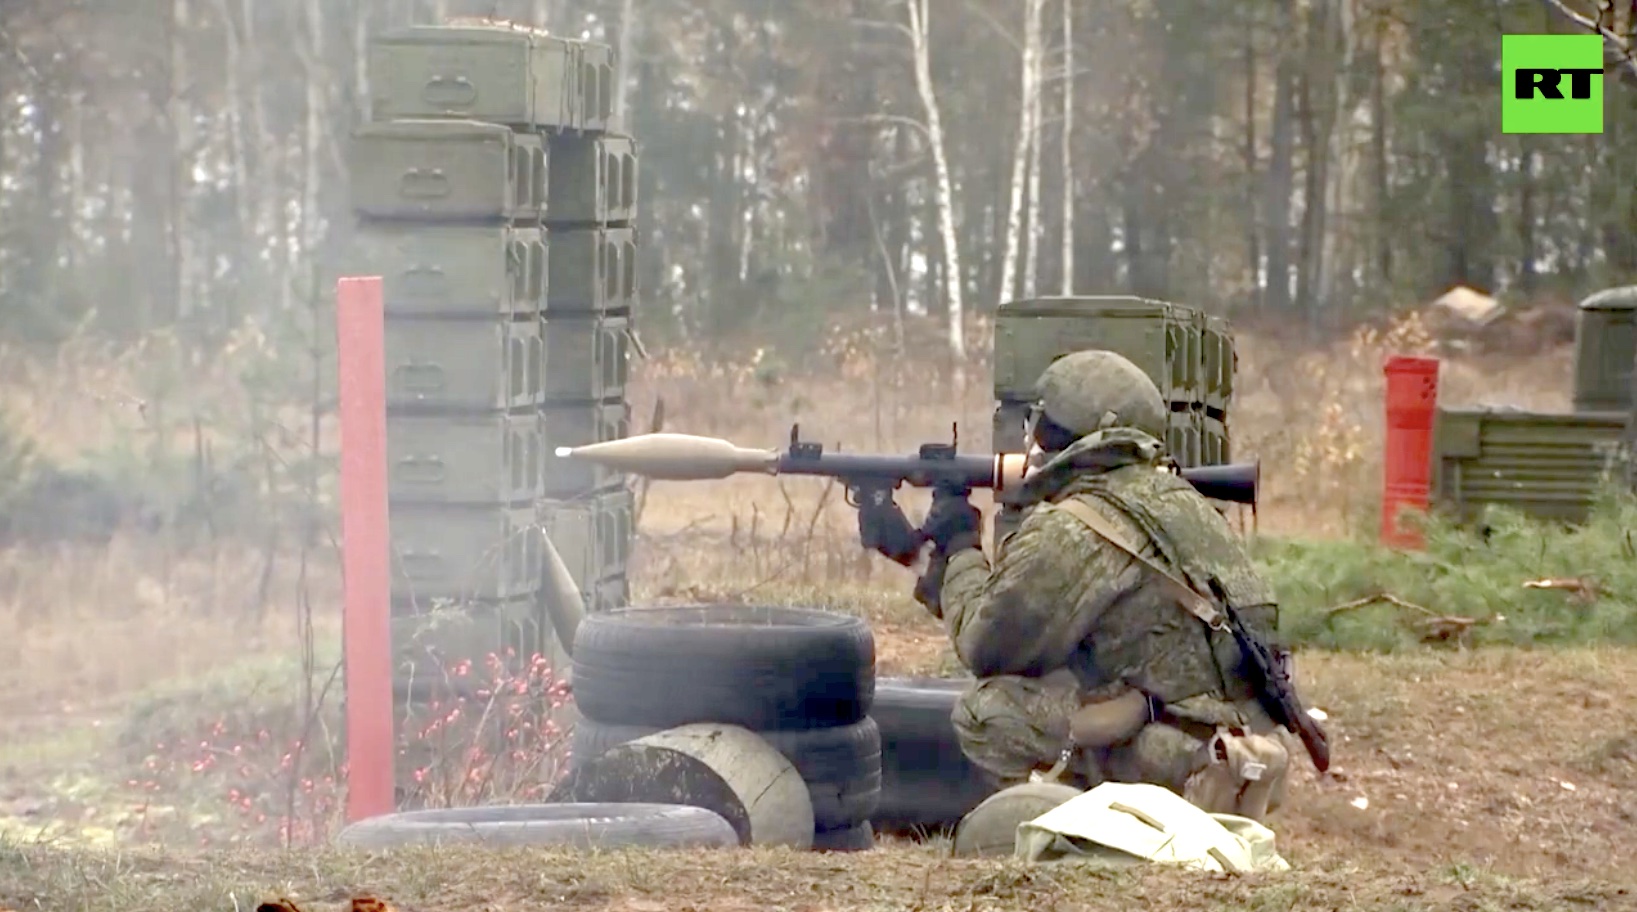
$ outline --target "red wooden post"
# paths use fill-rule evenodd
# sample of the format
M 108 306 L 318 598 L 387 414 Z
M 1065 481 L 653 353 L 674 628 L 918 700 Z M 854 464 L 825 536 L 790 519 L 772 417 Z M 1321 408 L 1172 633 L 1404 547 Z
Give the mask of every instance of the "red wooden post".
M 378 277 L 341 278 L 337 285 L 338 383 L 344 594 L 343 617 L 347 760 L 347 817 L 350 822 L 395 811 L 394 752 L 395 747 L 392 690 L 385 386 L 383 281 Z
M 1396 547 L 1419 548 L 1425 545 L 1418 530 L 1400 522 L 1399 512 L 1404 506 L 1423 511 L 1428 507 L 1431 480 L 1432 436 L 1435 416 L 1440 362 L 1435 358 L 1395 356 L 1386 363 L 1386 434 L 1384 460 L 1384 484 L 1380 538 L 1383 544 Z

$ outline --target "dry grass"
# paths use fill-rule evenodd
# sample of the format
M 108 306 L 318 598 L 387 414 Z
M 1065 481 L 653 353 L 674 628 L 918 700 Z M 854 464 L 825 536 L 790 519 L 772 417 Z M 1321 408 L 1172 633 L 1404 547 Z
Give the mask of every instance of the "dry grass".
M 1294 873 L 1229 879 L 1149 869 L 1118 874 L 947 859 L 947 845 L 886 842 L 872 854 L 829 856 L 766 850 L 695 853 L 412 850 L 373 856 L 311 849 L 287 854 L 194 849 L 175 841 L 160 850 L 125 847 L 115 854 L 77 847 L 66 829 L 58 842 L 0 841 L 0 908 L 157 910 L 245 908 L 278 895 L 289 896 L 308 912 L 335 909 L 350 896 L 367 891 L 409 911 L 456 912 L 546 907 L 593 910 L 1128 909 L 1500 909 L 1631 908 L 1636 903 L 1637 849 L 1627 837 L 1637 814 L 1637 751 L 1629 732 L 1607 728 L 1637 684 L 1637 652 L 1586 649 L 1539 653 L 1496 651 L 1380 656 L 1313 655 L 1298 668 L 1313 702 L 1329 711 L 1335 747 L 1334 776 L 1321 782 L 1302 769 L 1291 802 L 1270 820 Z
M 1333 909 L 1427 912 L 1450 909 L 1522 912 L 1631 908 L 1632 894 L 1610 880 L 1514 880 L 1464 866 L 1400 870 L 1342 856 L 1295 876 L 1214 877 L 1151 869 L 1118 872 L 1032 867 L 1013 861 L 955 861 L 923 848 L 841 858 L 781 851 L 627 852 L 587 855 L 548 851 L 418 850 L 371 857 L 341 853 L 219 854 L 191 857 L 149 850 L 104 853 L 0 848 L 0 873 L 8 876 L 0 898 L 19 909 L 137 912 L 240 908 L 288 894 L 307 912 L 349 909 L 351 896 L 385 897 L 394 909 L 433 911 L 567 909 L 591 912 L 796 912 L 919 910 L 926 912 L 1035 909 L 1090 910 L 1204 910 L 1208 912 Z

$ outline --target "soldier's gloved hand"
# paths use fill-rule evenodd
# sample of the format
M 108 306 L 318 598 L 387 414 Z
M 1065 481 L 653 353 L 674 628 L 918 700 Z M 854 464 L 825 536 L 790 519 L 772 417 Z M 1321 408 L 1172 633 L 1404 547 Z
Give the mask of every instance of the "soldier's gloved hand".
M 922 534 L 934 542 L 939 554 L 949 555 L 968 548 L 977 548 L 981 543 L 981 514 L 970 502 L 968 493 L 938 489 L 921 530 Z
M 864 492 L 859 499 L 858 527 L 861 544 L 866 548 L 875 550 L 905 567 L 913 564 L 926 540 L 910 522 L 893 499 L 891 490 Z
M 935 618 L 942 619 L 941 592 L 947 567 L 947 554 L 936 550 L 929 561 L 927 569 L 918 579 L 913 592 L 914 598 L 926 608 Z

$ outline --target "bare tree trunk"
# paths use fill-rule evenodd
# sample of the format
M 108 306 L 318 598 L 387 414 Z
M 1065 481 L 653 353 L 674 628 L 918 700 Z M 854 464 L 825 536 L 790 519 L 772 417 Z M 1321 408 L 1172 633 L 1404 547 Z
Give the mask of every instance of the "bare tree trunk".
M 1026 31 L 1025 45 L 1034 48 L 1029 86 L 1031 90 L 1026 101 L 1029 111 L 1029 163 L 1027 197 L 1027 229 L 1023 276 L 1023 298 L 1034 298 L 1038 290 L 1038 255 L 1043 233 L 1041 223 L 1041 194 L 1043 77 L 1043 36 L 1042 19 L 1044 0 L 1032 0 Z
M 1062 97 L 1061 151 L 1063 194 L 1061 233 L 1061 279 L 1060 294 L 1066 297 L 1073 295 L 1075 237 L 1074 222 L 1076 181 L 1072 151 L 1075 71 L 1074 54 L 1074 34 L 1072 26 L 1072 11 L 1074 0 L 1062 0 L 1063 65 L 1064 69 Z
M 1258 30 L 1256 21 L 1247 14 L 1244 56 L 1244 105 L 1245 141 L 1243 151 L 1243 164 L 1245 175 L 1246 252 L 1249 269 L 1250 288 L 1255 289 L 1261 285 L 1262 263 L 1262 250 L 1255 177 L 1258 172 L 1259 155 L 1258 146 L 1257 117 L 1258 106 L 1257 53 L 1256 41 Z
M 623 0 L 621 7 L 620 30 L 618 38 L 613 107 L 616 117 L 623 121 L 626 115 L 627 85 L 630 73 L 630 60 L 634 51 L 636 30 L 641 23 L 634 15 L 635 0 Z M 633 129 L 628 122 L 623 128 L 628 131 Z
M 354 103 L 358 118 L 362 120 L 368 119 L 371 109 L 371 88 L 368 69 L 369 19 L 370 3 L 366 0 L 354 0 L 356 7 L 353 23 L 354 93 Z
M 171 141 L 172 163 L 169 186 L 171 265 L 172 314 L 183 319 L 193 316 L 192 288 L 195 271 L 194 257 L 195 244 L 188 215 L 197 146 L 192 110 L 186 95 L 190 78 L 185 49 L 185 34 L 190 24 L 191 16 L 188 0 L 173 0 L 168 32 L 169 44 L 169 96 L 167 100 L 167 118 Z
M 1370 107 L 1371 151 L 1373 170 L 1373 240 L 1375 248 L 1375 263 L 1378 281 L 1384 286 L 1391 282 L 1393 275 L 1392 235 L 1387 226 L 1387 210 L 1390 200 L 1390 182 L 1388 141 L 1385 42 L 1387 23 L 1381 13 L 1376 13 L 1374 25 L 1373 58 Z
M 1025 37 L 1020 78 L 1020 102 L 1019 131 L 1014 150 L 1009 203 L 997 304 L 1004 303 L 1012 297 L 1018 270 L 1027 169 L 1034 131 L 1032 122 L 1034 89 L 1033 80 L 1036 70 L 1034 60 L 1038 50 L 1038 26 L 1043 0 L 1025 0 Z
M 1291 265 L 1291 231 L 1290 218 L 1294 177 L 1294 116 L 1296 80 L 1291 49 L 1281 49 L 1277 66 L 1271 139 L 1271 153 L 1266 182 L 1266 221 L 1264 238 L 1267 255 L 1267 285 L 1264 303 L 1274 309 L 1288 308 L 1291 301 L 1290 273 Z M 1296 25 L 1296 0 L 1283 0 L 1275 34 L 1290 35 Z
M 962 296 L 964 274 L 961 268 L 957 237 L 951 172 L 945 145 L 945 137 L 930 68 L 929 27 L 929 0 L 908 0 L 909 25 L 917 90 L 925 110 L 928 139 L 936 176 L 935 202 L 942 241 L 945 276 L 945 295 L 948 318 L 948 346 L 953 365 L 953 378 L 959 395 L 964 395 L 966 380 L 965 364 L 964 311 Z
M 305 101 L 306 113 L 303 135 L 303 169 L 301 183 L 299 261 L 307 266 L 309 275 L 322 241 L 323 223 L 321 204 L 324 153 L 329 122 L 328 69 L 325 63 L 325 22 L 323 16 L 324 0 L 304 0 L 305 46 L 301 55 L 306 71 Z M 315 300 L 318 288 L 307 288 L 307 295 Z
M 243 30 L 241 46 L 250 78 L 241 85 L 249 109 L 251 141 L 245 144 L 246 167 L 254 205 L 254 218 L 248 235 L 259 254 L 271 240 L 276 239 L 278 248 L 287 258 L 289 241 L 286 219 L 281 217 L 283 189 L 280 185 L 282 146 L 271 133 L 264 95 L 260 87 L 263 74 L 263 58 L 254 25 L 254 0 L 240 0 L 240 15 Z M 285 275 L 276 280 L 278 313 L 289 313 L 294 304 L 294 289 Z
M 76 275 L 80 265 L 81 241 L 80 224 L 87 194 L 85 119 L 87 106 L 81 93 L 71 93 L 69 99 L 69 111 L 66 121 L 68 153 L 68 184 L 62 232 L 64 251 L 65 275 Z

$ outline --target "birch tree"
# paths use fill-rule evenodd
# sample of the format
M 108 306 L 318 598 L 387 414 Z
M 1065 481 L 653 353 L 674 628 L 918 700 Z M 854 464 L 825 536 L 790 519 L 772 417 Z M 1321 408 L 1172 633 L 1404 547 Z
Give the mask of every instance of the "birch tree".
M 1034 110 L 1032 99 L 1035 92 L 1033 81 L 1036 71 L 1035 58 L 1039 53 L 1039 27 L 1044 0 L 1025 0 L 1025 36 L 1020 77 L 1021 95 L 1018 136 L 1014 151 L 1009 202 L 997 305 L 1004 303 L 1012 296 L 1017 278 L 1027 173 L 1034 131 L 1032 117 Z
M 1026 97 L 1029 122 L 1029 150 L 1028 183 L 1026 193 L 1026 217 L 1027 231 L 1024 256 L 1023 283 L 1023 298 L 1034 298 L 1038 289 L 1038 257 L 1043 234 L 1041 219 L 1042 116 L 1044 75 L 1043 52 L 1043 14 L 1044 0 L 1032 0 L 1025 32 L 1025 49 L 1033 48 L 1030 76 L 1026 84 L 1028 91 Z
M 964 309 L 962 299 L 964 273 L 961 266 L 954 208 L 954 192 L 941 117 L 931 73 L 930 55 L 929 0 L 907 0 L 910 40 L 917 93 L 925 110 L 925 126 L 936 178 L 935 201 L 939 233 L 942 240 L 948 327 L 948 342 L 957 390 L 964 393 L 966 377 L 965 366 Z
M 639 23 L 634 14 L 635 0 L 622 0 L 617 49 L 616 70 L 614 77 L 613 109 L 617 118 L 626 118 L 627 93 L 635 35 Z M 628 122 L 624 128 L 629 129 Z
M 1074 66 L 1074 37 L 1072 17 L 1073 0 L 1062 0 L 1063 63 L 1062 116 L 1060 143 L 1062 194 L 1060 238 L 1061 242 L 1061 277 L 1060 294 L 1066 297 L 1074 294 L 1074 243 L 1075 175 L 1072 149 L 1075 71 Z

